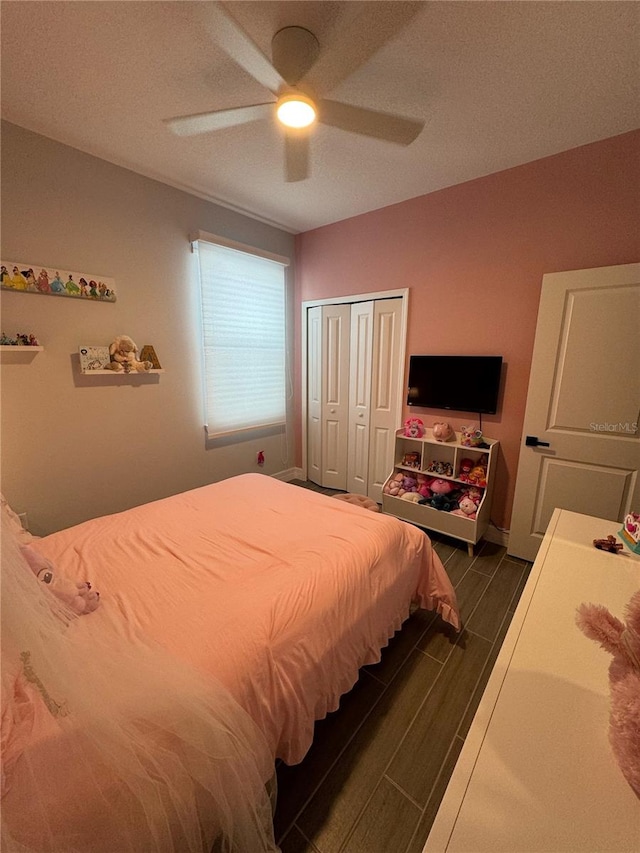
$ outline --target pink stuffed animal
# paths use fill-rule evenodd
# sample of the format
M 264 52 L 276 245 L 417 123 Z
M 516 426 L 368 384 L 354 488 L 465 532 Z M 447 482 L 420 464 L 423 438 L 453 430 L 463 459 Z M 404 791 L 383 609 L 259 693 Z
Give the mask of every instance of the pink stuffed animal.
M 466 496 L 460 499 L 457 509 L 451 511 L 451 514 L 465 517 L 473 520 L 476 518 L 477 510 L 477 505 L 470 497 Z
M 419 473 L 417 475 L 417 491 L 421 497 L 426 498 L 430 496 L 431 492 L 430 488 L 431 478 L 428 478 L 425 474 Z
M 389 495 L 395 497 L 399 496 L 400 491 L 402 487 L 403 473 L 398 472 L 390 479 L 384 487 L 383 490 L 384 493 Z
M 609 678 L 611 703 L 609 721 L 609 739 L 622 773 L 640 799 L 640 589 L 631 598 L 625 609 L 626 625 L 603 606 L 583 603 L 578 609 L 576 620 L 578 626 L 586 636 L 600 643 L 601 647 L 614 656 L 609 667 Z
M 56 574 L 53 564 L 46 558 L 37 553 L 31 546 L 22 546 L 22 552 L 27 562 L 38 579 L 42 583 L 75 614 L 80 615 L 94 611 L 100 604 L 99 592 L 93 590 L 89 582 L 74 582 Z
M 429 487 L 431 491 L 435 494 L 446 495 L 455 490 L 456 488 L 455 484 L 449 481 L 441 479 L 434 479 L 431 483 Z

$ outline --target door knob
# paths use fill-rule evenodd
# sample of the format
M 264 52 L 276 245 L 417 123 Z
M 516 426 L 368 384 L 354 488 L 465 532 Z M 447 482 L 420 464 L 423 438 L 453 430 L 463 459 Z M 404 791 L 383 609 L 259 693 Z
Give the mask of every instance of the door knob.
M 540 441 L 537 436 L 526 436 L 525 444 L 529 447 L 549 447 L 551 443 L 547 442 Z
M 360 414 L 359 412 L 359 417 L 362 418 L 363 418 L 364 414 L 361 412 Z

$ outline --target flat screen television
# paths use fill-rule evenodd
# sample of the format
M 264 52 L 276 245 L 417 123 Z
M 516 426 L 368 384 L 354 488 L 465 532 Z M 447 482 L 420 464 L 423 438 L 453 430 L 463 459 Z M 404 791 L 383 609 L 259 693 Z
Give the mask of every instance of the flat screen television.
M 495 414 L 497 409 L 502 363 L 502 356 L 411 355 L 410 359 L 407 404 L 411 406 L 487 414 Z

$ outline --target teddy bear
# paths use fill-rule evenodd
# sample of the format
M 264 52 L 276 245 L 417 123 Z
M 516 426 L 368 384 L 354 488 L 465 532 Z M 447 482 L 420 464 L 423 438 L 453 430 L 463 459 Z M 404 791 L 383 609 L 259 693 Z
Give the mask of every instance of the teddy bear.
M 130 337 L 125 335 L 122 335 L 115 338 L 109 348 L 111 360 L 105 368 L 118 372 L 145 372 L 151 369 L 152 365 L 151 361 L 140 361 L 138 358 L 138 347 Z
M 437 441 L 444 442 L 455 440 L 456 436 L 454 431 L 449 423 L 443 422 L 436 422 L 433 426 L 433 436 Z
M 46 585 L 48 589 L 74 613 L 78 615 L 86 614 L 95 611 L 100 603 L 100 593 L 94 590 L 89 582 L 74 582 L 57 574 L 51 561 L 41 555 L 31 546 L 25 544 L 21 550 L 28 564 L 40 582 Z
M 625 609 L 626 624 L 609 612 L 604 606 L 584 603 L 577 609 L 576 622 L 581 631 L 588 637 L 598 642 L 604 650 L 613 655 L 609 668 L 610 699 L 609 740 L 614 754 L 625 778 L 640 799 L 640 589 L 631 598 Z

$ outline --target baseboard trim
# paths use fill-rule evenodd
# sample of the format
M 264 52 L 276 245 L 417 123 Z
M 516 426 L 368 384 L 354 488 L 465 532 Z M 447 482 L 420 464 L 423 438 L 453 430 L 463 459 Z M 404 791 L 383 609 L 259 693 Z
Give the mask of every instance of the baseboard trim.
M 297 479 L 304 479 L 303 474 L 303 469 L 295 467 L 270 475 L 275 479 L 287 482 Z
M 490 524 L 485 532 L 484 537 L 485 540 L 508 548 L 509 542 L 509 535 L 508 531 L 503 531 Z

